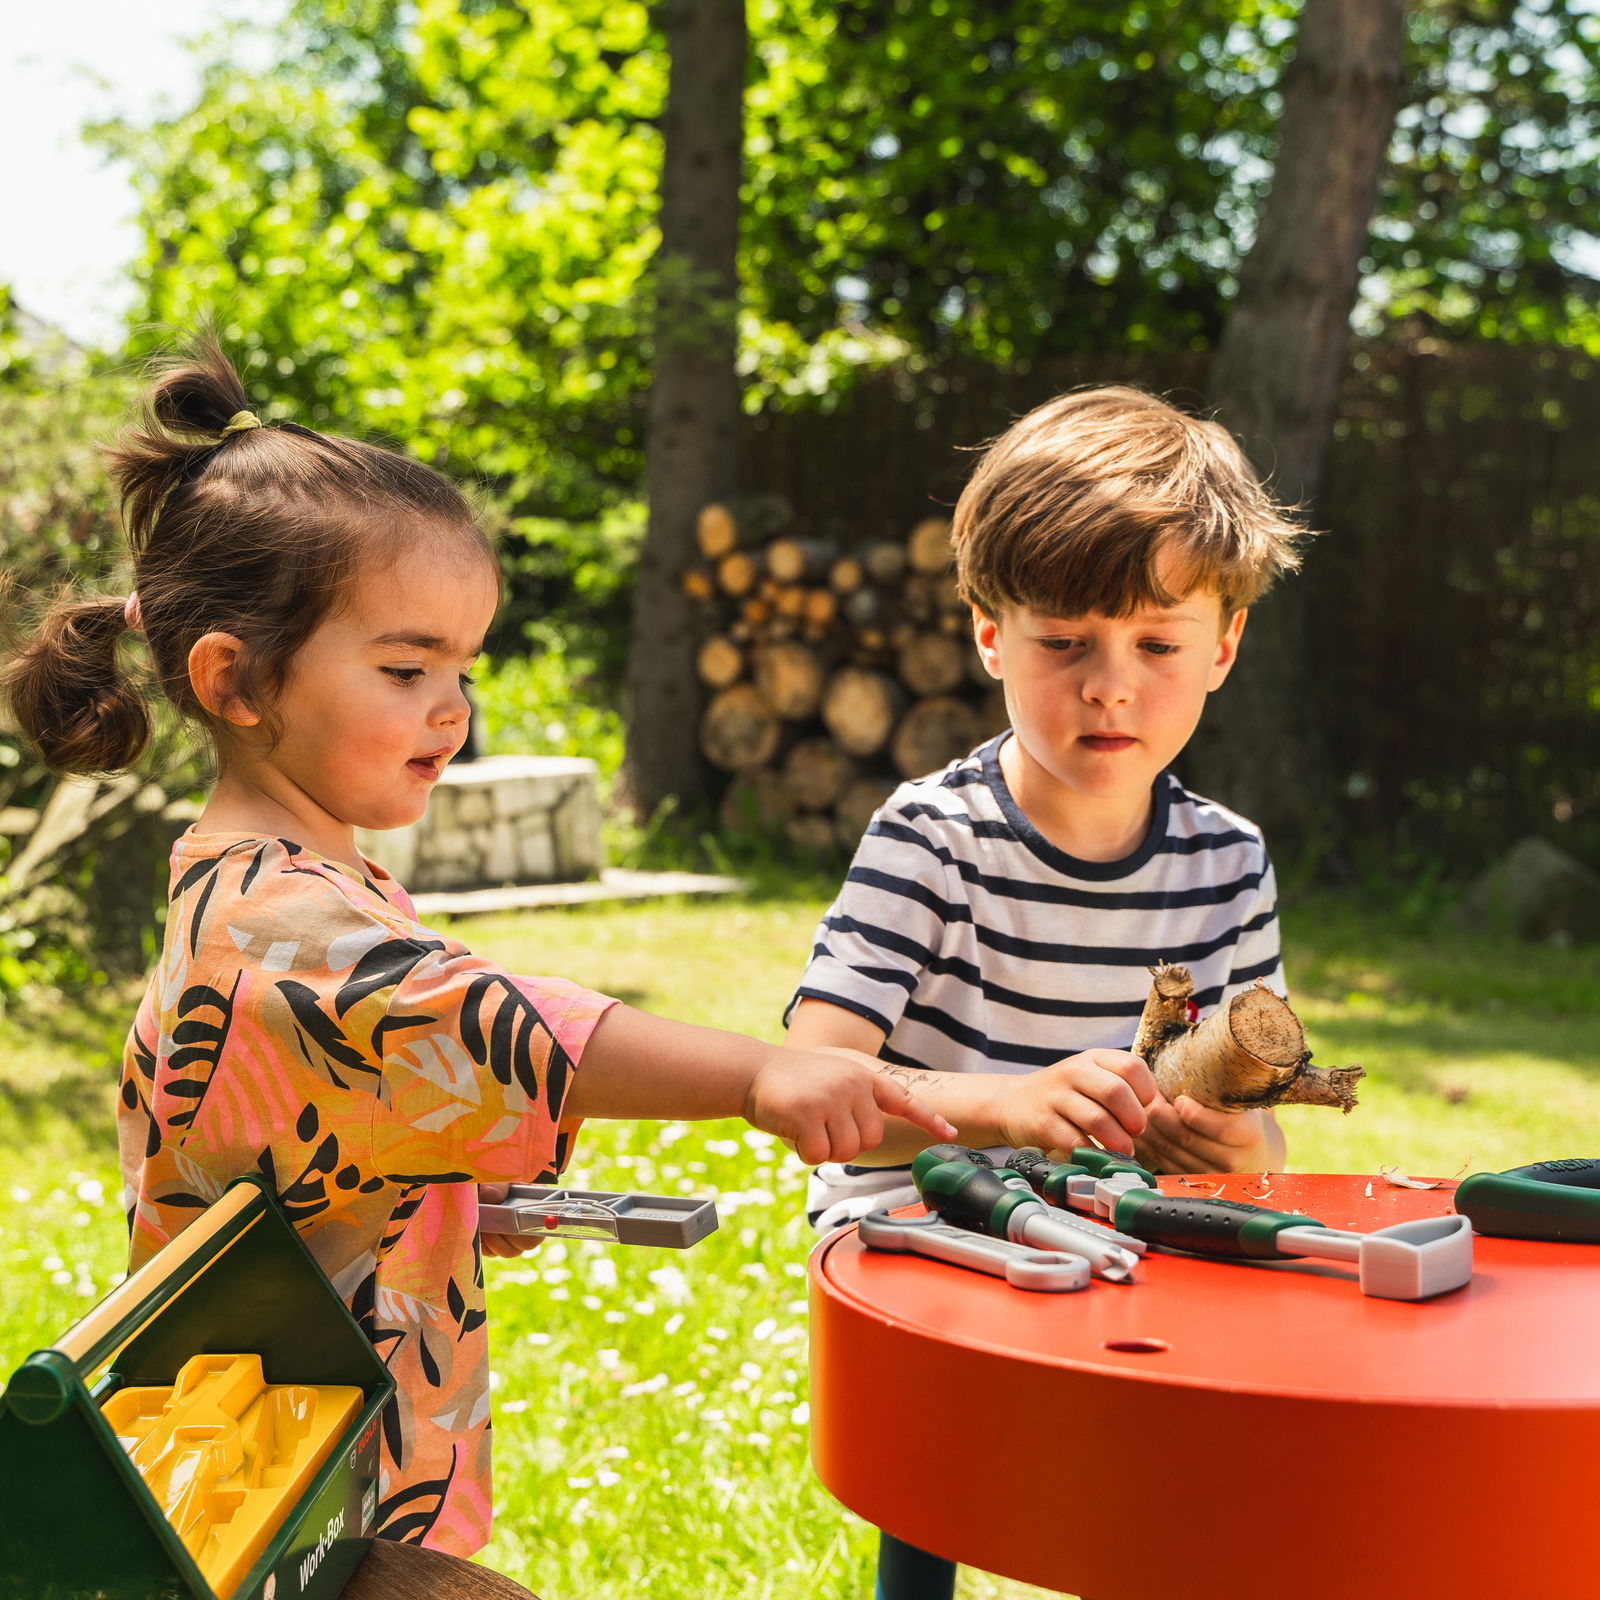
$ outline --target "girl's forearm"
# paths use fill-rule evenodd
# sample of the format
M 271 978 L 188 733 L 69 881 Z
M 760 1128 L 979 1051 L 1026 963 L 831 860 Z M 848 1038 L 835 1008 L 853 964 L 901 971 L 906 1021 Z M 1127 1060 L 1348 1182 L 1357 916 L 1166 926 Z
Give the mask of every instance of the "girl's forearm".
M 875 1070 L 904 1084 L 914 1095 L 957 1127 L 957 1143 L 979 1147 L 1008 1143 L 1000 1128 L 997 1109 L 999 1093 L 1016 1086 L 1017 1078 L 1002 1073 L 954 1072 L 909 1068 L 878 1061 Z M 863 1152 L 854 1159 L 857 1165 L 879 1166 L 904 1164 L 933 1141 L 926 1132 L 898 1118 L 887 1118 L 883 1141 L 873 1150 Z
M 566 1115 L 604 1119 L 701 1120 L 742 1115 L 754 1075 L 778 1048 L 738 1034 L 674 1021 L 618 1004 L 606 1011 L 586 1044 L 563 1109 Z

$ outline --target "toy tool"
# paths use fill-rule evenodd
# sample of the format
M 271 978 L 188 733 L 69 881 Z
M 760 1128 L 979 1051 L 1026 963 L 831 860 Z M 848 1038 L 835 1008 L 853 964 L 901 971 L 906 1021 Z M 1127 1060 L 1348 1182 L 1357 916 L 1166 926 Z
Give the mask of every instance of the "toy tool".
M 1048 1207 L 1023 1186 L 1013 1186 L 1003 1169 L 990 1169 L 961 1159 L 926 1166 L 916 1185 L 926 1205 L 946 1222 L 969 1231 L 1027 1244 L 1043 1250 L 1067 1252 L 1087 1260 L 1094 1275 L 1119 1283 L 1130 1280 L 1137 1257 L 1098 1232 L 1053 1216 Z
M 479 1205 L 479 1232 L 537 1237 L 565 1237 L 608 1240 L 622 1244 L 680 1248 L 692 1246 L 719 1226 L 713 1199 L 633 1193 L 581 1191 L 532 1185 L 512 1185 L 503 1203 Z
M 1475 1173 L 1460 1181 L 1454 1197 L 1457 1211 L 1469 1218 L 1477 1233 L 1510 1238 L 1600 1243 L 1600 1159 L 1567 1158 L 1521 1166 L 1499 1173 Z
M 895 1218 L 886 1209 L 864 1215 L 857 1228 L 862 1243 L 875 1250 L 913 1253 L 1001 1277 L 1014 1287 L 1030 1290 L 1064 1292 L 1086 1288 L 1090 1277 L 1090 1263 L 1080 1255 L 1043 1249 L 950 1226 L 936 1212 L 922 1217 Z
M 1464 1215 L 1420 1218 L 1369 1233 L 1331 1229 L 1312 1218 L 1273 1211 L 1243 1202 L 1168 1196 L 1141 1187 L 1120 1194 L 1111 1213 L 1117 1227 L 1153 1243 L 1204 1255 L 1234 1259 L 1276 1259 L 1312 1257 L 1357 1263 L 1362 1293 L 1380 1298 L 1419 1300 L 1464 1286 L 1472 1276 L 1472 1227 Z

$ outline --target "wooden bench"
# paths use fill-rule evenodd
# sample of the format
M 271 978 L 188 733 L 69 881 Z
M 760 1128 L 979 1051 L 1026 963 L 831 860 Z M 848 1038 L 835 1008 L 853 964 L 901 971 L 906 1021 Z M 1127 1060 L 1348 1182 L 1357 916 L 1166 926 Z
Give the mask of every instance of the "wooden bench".
M 418 1546 L 377 1539 L 341 1594 L 341 1600 L 538 1600 L 531 1592 L 513 1581 L 476 1564 Z

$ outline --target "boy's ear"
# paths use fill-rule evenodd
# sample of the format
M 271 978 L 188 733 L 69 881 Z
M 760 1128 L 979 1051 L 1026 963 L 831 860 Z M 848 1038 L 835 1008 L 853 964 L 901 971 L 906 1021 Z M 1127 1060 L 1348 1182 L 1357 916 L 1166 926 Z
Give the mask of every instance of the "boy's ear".
M 1208 692 L 1216 690 L 1225 681 L 1237 658 L 1241 636 L 1247 620 L 1248 608 L 1241 608 L 1229 619 L 1219 638 L 1216 654 L 1209 673 L 1207 685 Z
M 188 659 L 189 676 L 196 696 L 207 712 L 238 726 L 255 726 L 261 718 L 232 692 L 234 670 L 243 652 L 242 642 L 235 636 L 221 632 L 211 632 L 199 638 L 191 648 Z
M 1004 677 L 999 647 L 999 621 L 987 616 L 977 605 L 972 605 L 974 639 L 982 664 L 991 677 L 998 680 Z

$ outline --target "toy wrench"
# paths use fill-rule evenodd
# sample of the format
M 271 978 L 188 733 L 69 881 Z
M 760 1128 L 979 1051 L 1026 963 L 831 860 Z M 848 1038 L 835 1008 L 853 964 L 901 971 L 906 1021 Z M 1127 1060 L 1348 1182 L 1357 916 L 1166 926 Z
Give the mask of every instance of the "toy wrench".
M 1086 1288 L 1090 1278 L 1090 1263 L 1081 1256 L 1033 1247 L 951 1226 L 934 1213 L 919 1217 L 894 1217 L 885 1209 L 861 1217 L 857 1230 L 864 1245 L 876 1250 L 913 1253 L 1003 1278 L 1013 1287 L 1037 1291 L 1064 1292 Z

